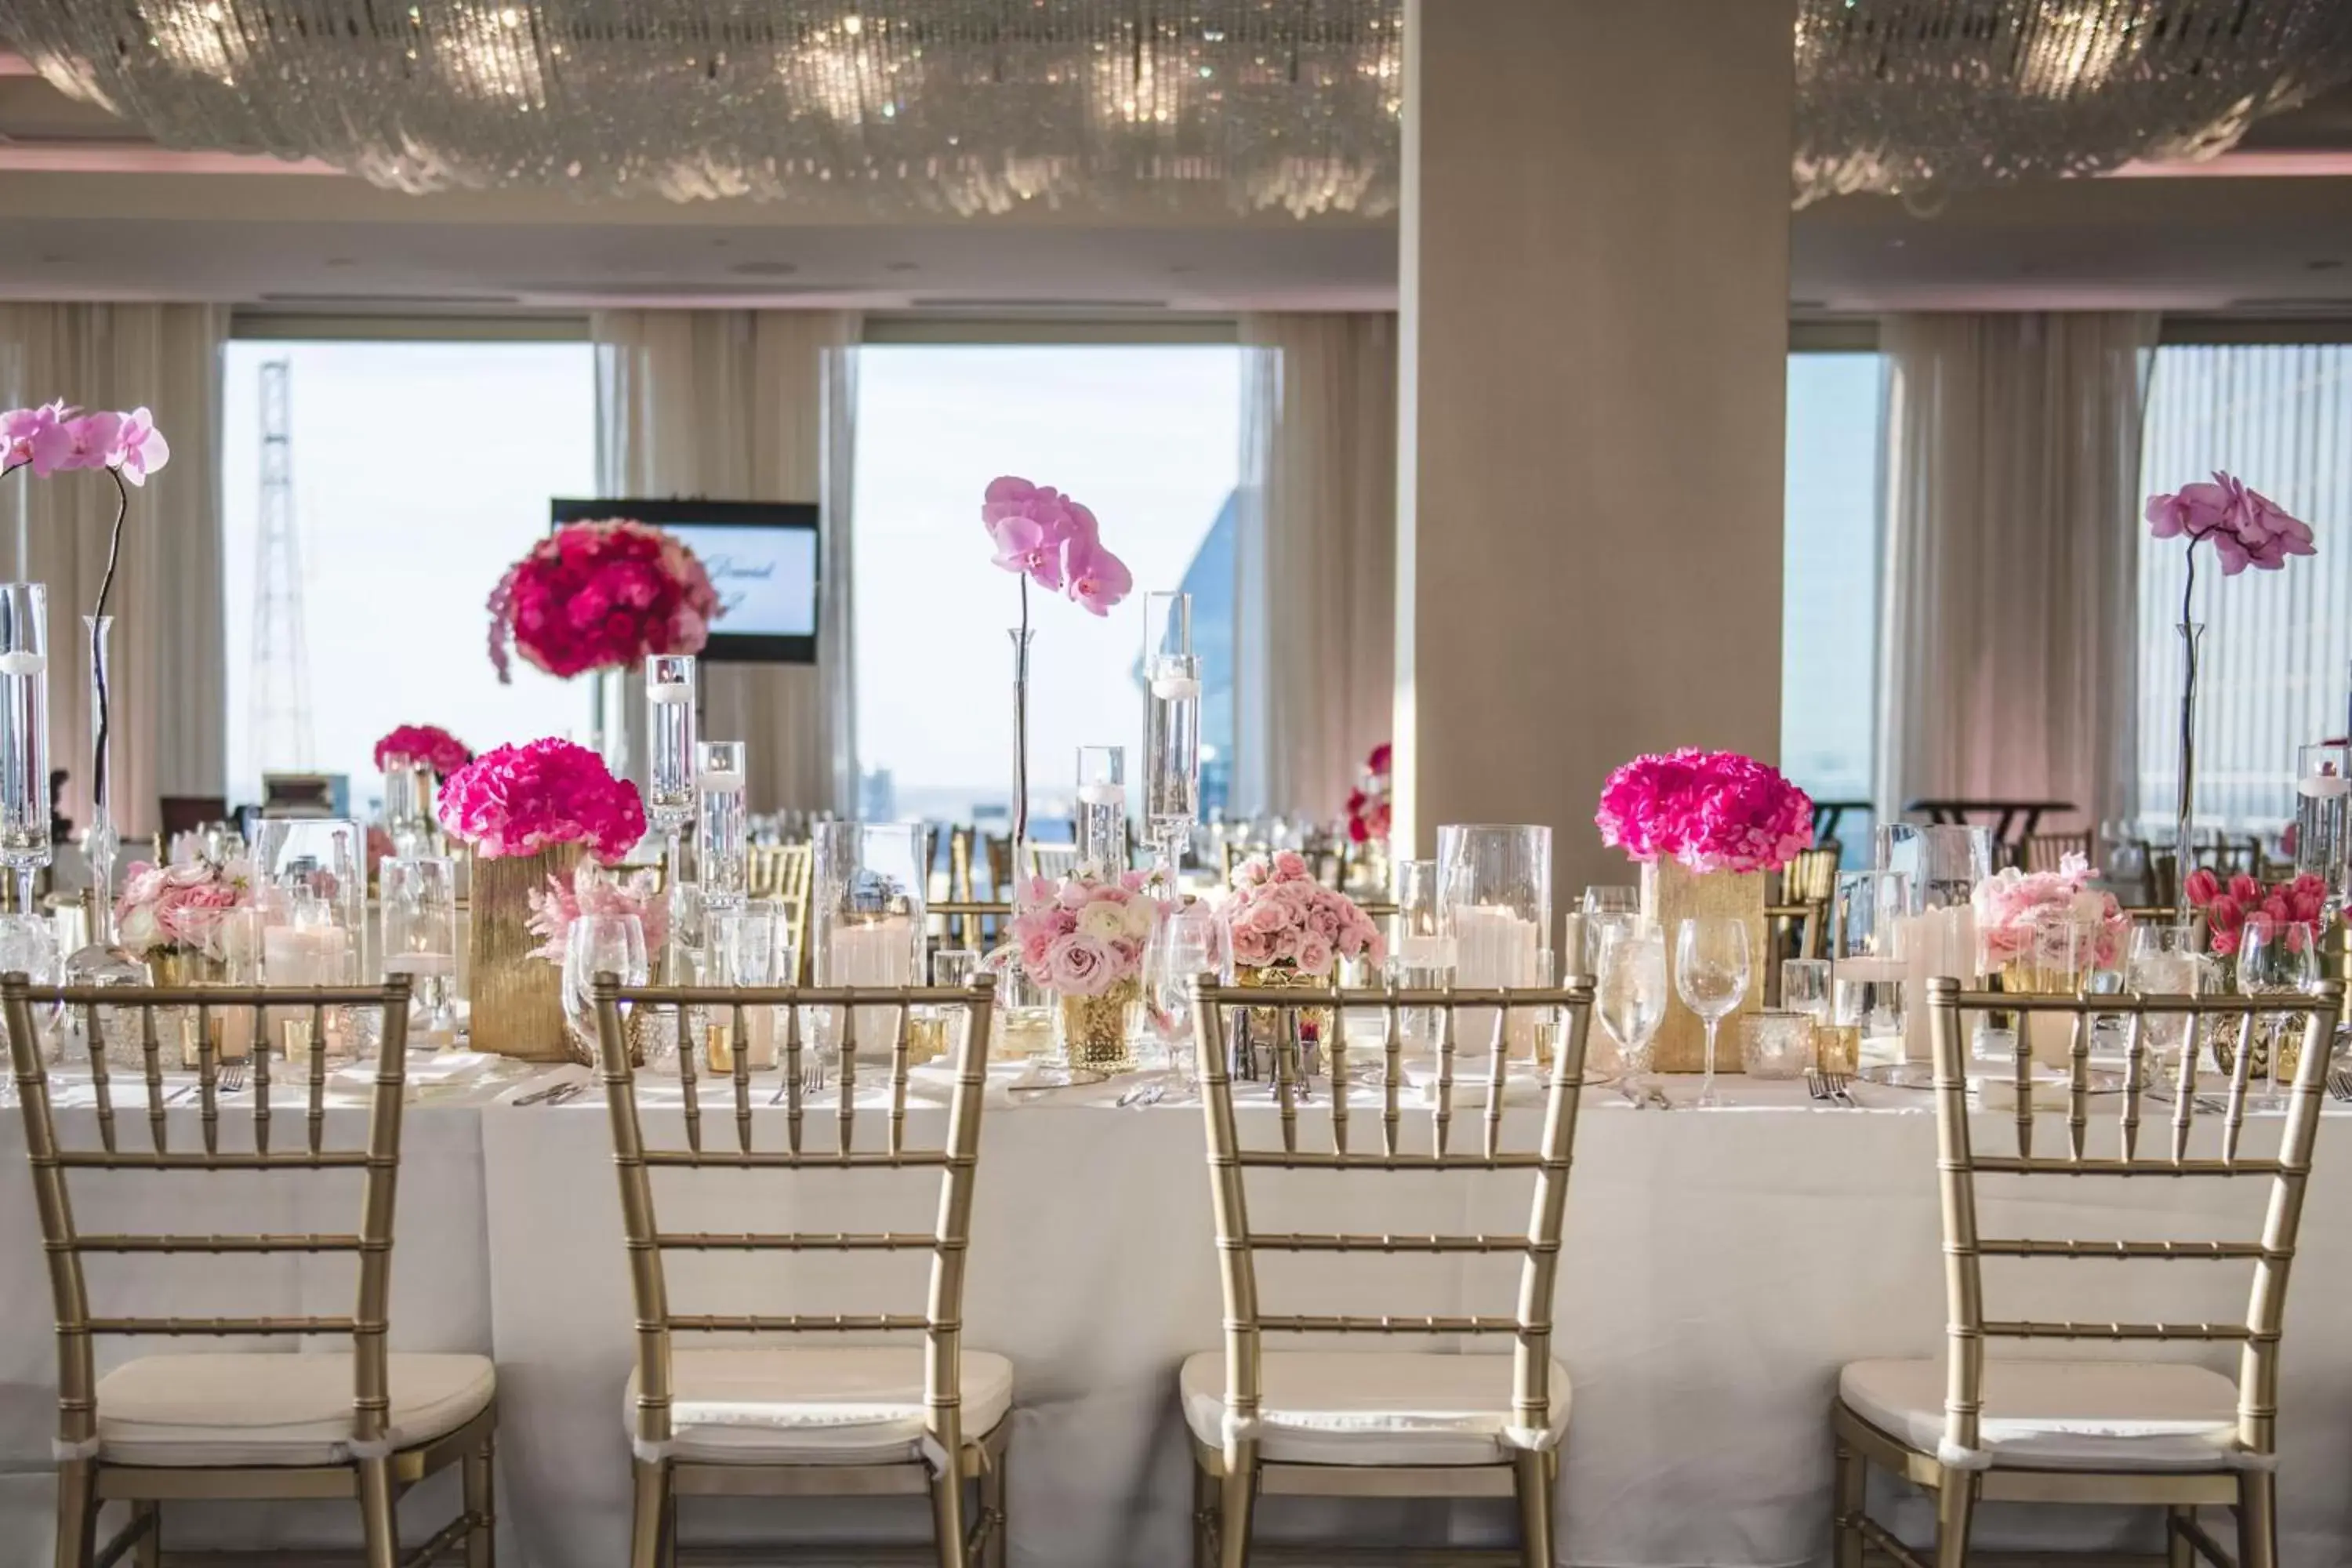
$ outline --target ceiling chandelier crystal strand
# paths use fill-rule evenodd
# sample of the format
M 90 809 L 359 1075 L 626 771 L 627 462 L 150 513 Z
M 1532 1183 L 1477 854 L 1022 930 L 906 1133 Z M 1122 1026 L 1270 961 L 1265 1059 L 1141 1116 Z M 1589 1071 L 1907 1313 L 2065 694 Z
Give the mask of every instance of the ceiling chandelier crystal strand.
M 999 213 L 1036 201 L 1105 208 L 1219 197 L 1235 207 L 1382 214 L 1396 206 L 1404 37 L 1402 0 L 0 0 L 0 35 L 63 89 L 111 110 L 166 145 L 319 159 L 394 189 L 555 187 L 583 194 L 845 201 L 878 212 Z M 1832 194 L 1961 188 L 2024 176 L 2096 173 L 2135 159 L 2205 155 L 2227 148 L 2260 114 L 2352 79 L 2352 0 L 1801 0 L 1795 38 L 1798 205 Z

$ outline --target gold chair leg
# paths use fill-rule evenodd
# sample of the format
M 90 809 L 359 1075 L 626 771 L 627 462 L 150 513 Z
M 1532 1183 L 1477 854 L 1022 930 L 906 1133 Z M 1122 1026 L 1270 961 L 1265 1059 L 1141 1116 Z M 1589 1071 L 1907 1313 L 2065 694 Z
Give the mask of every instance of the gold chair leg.
M 981 1506 L 992 1523 L 983 1551 L 983 1568 L 1009 1568 L 1009 1438 L 986 1463 L 980 1479 Z
M 94 1491 L 94 1461 L 81 1460 L 60 1463 L 58 1470 L 55 1561 L 58 1568 L 87 1568 L 93 1557 L 96 1512 Z
M 930 1493 L 936 1552 L 940 1568 L 964 1568 L 963 1484 L 959 1467 L 952 1463 L 930 1479 Z
M 159 1504 L 151 1501 L 134 1502 L 132 1510 L 133 1521 L 142 1526 L 142 1533 L 133 1545 L 133 1568 L 162 1568 L 162 1511 Z
M 634 1509 L 631 1568 L 659 1568 L 663 1554 L 669 1492 L 666 1465 L 638 1459 L 634 1461 Z
M 1937 1496 L 1937 1531 L 1935 1568 L 1966 1568 L 1974 1509 L 1979 1489 L 1979 1472 L 1946 1469 Z
M 2176 1504 L 2168 1507 L 2167 1531 L 2167 1568 L 2197 1568 L 2197 1552 L 2194 1544 L 2179 1527 L 2183 1522 L 2193 1521 L 2196 1511 L 2194 1506 Z
M 2238 1510 L 2239 1536 L 2238 1568 L 2277 1568 L 2275 1500 L 2276 1477 L 2273 1471 L 2250 1469 L 2242 1472 L 2239 1479 L 2240 1500 Z
M 1254 1442 L 1242 1441 L 1226 1457 L 1226 1473 L 1219 1480 L 1218 1540 L 1218 1568 L 1246 1568 L 1257 1478 L 1257 1445 Z
M 366 1568 L 399 1568 L 399 1553 L 389 1458 L 356 1461 L 359 1501 L 361 1506 Z
M 495 1431 L 485 1435 L 478 1449 L 465 1457 L 463 1463 L 464 1506 L 470 1523 L 466 1539 L 466 1568 L 495 1568 Z
M 1553 1456 L 1545 1452 L 1523 1451 L 1515 1456 L 1515 1488 L 1519 1514 L 1523 1568 L 1554 1568 L 1553 1492 Z
M 1832 1561 L 1836 1568 L 1863 1568 L 1864 1543 L 1858 1522 L 1866 1510 L 1868 1462 L 1864 1457 L 1841 1441 L 1835 1446 L 1833 1461 Z
M 1215 1527 L 1219 1491 L 1216 1479 L 1210 1473 L 1202 1454 L 1195 1449 L 1192 1465 L 1192 1568 L 1216 1568 L 1216 1541 Z

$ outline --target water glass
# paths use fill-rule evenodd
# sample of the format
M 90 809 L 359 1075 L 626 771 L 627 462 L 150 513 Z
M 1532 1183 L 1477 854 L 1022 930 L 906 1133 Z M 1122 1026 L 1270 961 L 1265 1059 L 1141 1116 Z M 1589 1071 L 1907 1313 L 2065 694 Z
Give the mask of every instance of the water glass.
M 1596 1005 L 1602 1026 L 1615 1045 L 1626 1082 L 1638 1089 L 1651 1069 L 1653 1043 L 1664 1017 L 1668 998 L 1667 960 L 1663 931 L 1654 922 L 1617 921 L 1599 928 L 1599 948 L 1595 961 Z
M 1910 884 L 1906 873 L 1875 870 L 1839 876 L 1836 883 L 1831 931 L 1832 1025 L 1859 1030 L 1859 1053 L 1903 1058 L 1907 961 L 1904 946 L 1905 923 L 1911 918 Z M 1874 1052 L 1867 1043 L 1880 1041 Z
M 698 747 L 696 782 L 698 807 L 696 818 L 697 874 L 705 910 L 740 906 L 748 891 L 748 825 L 745 806 L 746 755 L 743 742 L 703 742 Z
M 455 861 L 446 858 L 390 858 L 382 863 L 379 882 L 382 914 L 382 969 L 386 978 L 402 973 L 411 976 L 417 1026 L 412 1045 L 455 1046 L 457 1023 L 453 997 L 457 970 L 457 899 Z
M 1832 965 L 1827 959 L 1785 959 L 1780 965 L 1780 1004 L 1783 1009 L 1807 1015 L 1818 1024 L 1826 1025 L 1833 1021 Z
M 613 973 L 624 986 L 641 986 L 648 983 L 649 966 L 642 924 L 635 915 L 585 915 L 573 920 L 567 928 L 562 985 L 562 1006 L 573 1042 L 592 1058 L 601 1061 L 593 990 L 597 974 Z
M 47 915 L 21 912 L 0 913 L 0 973 L 23 972 L 36 987 L 58 985 L 64 983 L 64 952 L 55 921 Z M 56 1058 L 58 1044 L 56 1028 L 63 1012 L 62 1004 L 35 1002 L 34 1017 L 43 1042 L 42 1055 L 50 1060 Z M 0 1075 L 0 1089 L 13 1093 L 13 1075 Z
M 2311 923 L 2279 921 L 2259 913 L 2248 914 L 2242 928 L 2237 961 L 2238 991 L 2249 996 L 2307 994 L 2316 987 L 2321 974 L 2318 931 Z M 2241 1048 L 2257 1049 L 2266 1037 L 2268 1066 L 2266 1092 L 2249 1100 L 2253 1110 L 2283 1110 L 2288 1099 L 2281 1087 L 2284 1057 L 2300 1043 L 2301 1020 L 2292 1015 L 2273 1014 L 2250 1019 Z
M 1717 1038 L 1721 1020 L 1736 1010 L 1746 995 L 1750 981 L 1750 958 L 1746 923 L 1738 919 L 1720 917 L 1693 917 L 1681 921 L 1676 940 L 1675 986 L 1683 1004 L 1701 1018 L 1705 1030 L 1704 1071 L 1700 1091 L 1693 1103 L 1704 1109 L 1734 1103 L 1717 1093 L 1715 1084 Z
M 764 987 L 776 984 L 776 912 L 773 904 L 764 901 L 752 905 L 706 910 L 705 983 L 729 988 Z M 772 1068 L 776 1059 L 774 1008 L 745 1007 L 746 1041 L 734 1039 L 732 1007 L 713 1007 L 703 1024 L 708 1068 L 714 1074 L 732 1073 L 736 1049 L 745 1049 L 751 1068 Z
M 673 836 L 693 817 L 696 805 L 697 664 L 692 656 L 656 655 L 646 658 L 645 671 L 649 744 L 649 773 L 646 805 L 648 821 L 656 828 Z
M 1641 907 L 1639 887 L 1632 885 L 1589 885 L 1582 890 L 1580 910 L 1588 916 L 1639 914 Z
M 1077 752 L 1076 832 L 1076 858 L 1080 873 L 1112 878 L 1129 868 L 1127 805 L 1124 783 L 1124 748 L 1119 746 L 1079 746 Z

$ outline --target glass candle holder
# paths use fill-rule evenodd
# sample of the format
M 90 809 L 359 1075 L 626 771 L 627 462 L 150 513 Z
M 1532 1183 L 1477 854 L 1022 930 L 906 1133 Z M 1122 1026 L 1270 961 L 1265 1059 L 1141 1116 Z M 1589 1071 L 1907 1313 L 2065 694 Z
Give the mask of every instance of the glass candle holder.
M 915 1008 L 909 1022 L 909 1062 L 917 1065 L 951 1055 L 965 1009 L 952 1005 L 927 1005 Z M 930 955 L 930 984 L 942 988 L 966 988 L 973 984 L 981 971 L 982 954 L 974 949 L 942 948 Z
M 1967 905 L 1977 885 L 1994 874 L 1995 844 L 1991 828 L 1973 826 L 1892 823 L 1877 828 L 1878 868 L 1905 875 L 1912 914 Z
M 778 948 L 775 905 L 761 901 L 709 907 L 706 910 L 705 973 L 707 984 L 734 988 L 772 986 L 777 983 Z M 778 1011 L 771 1006 L 745 1006 L 742 1010 L 745 1038 L 736 1038 L 733 1007 L 717 1005 L 708 1009 L 701 1022 L 706 1069 L 717 1075 L 734 1071 L 736 1051 L 745 1051 L 750 1068 L 772 1068 L 778 1058 Z
M 1878 1042 L 1877 1056 L 1902 1059 L 1908 966 L 1904 940 L 1912 903 L 1908 876 L 1902 872 L 1873 871 L 1843 875 L 1837 879 L 1832 921 L 1832 1024 L 1858 1028 L 1864 1055 L 1870 1055 L 1872 1042 Z
M 1124 780 L 1125 748 L 1118 746 L 1083 746 L 1078 748 L 1076 820 L 1076 859 L 1080 872 L 1100 877 L 1114 877 L 1129 868 L 1127 799 Z
M 692 817 L 696 804 L 696 659 L 691 656 L 658 655 L 647 657 L 645 668 L 649 752 L 648 786 L 645 799 L 648 821 L 656 828 L 673 835 Z
M 46 588 L 38 583 L 0 583 L 0 864 L 17 873 L 19 913 L 32 910 L 31 886 L 35 873 L 51 860 Z
M 748 893 L 748 822 L 745 799 L 746 779 L 745 746 L 740 742 L 703 742 L 698 748 L 697 868 L 705 912 L 741 906 Z
M 444 857 L 388 858 L 382 864 L 379 884 L 382 926 L 382 970 L 386 978 L 398 974 L 410 975 L 416 1027 L 412 1032 L 413 1046 L 454 1047 L 457 1031 L 455 995 L 457 970 L 457 885 L 455 862 Z
M 1171 880 L 1200 809 L 1200 713 L 1202 669 L 1192 642 L 1190 595 L 1152 591 L 1145 595 L 1144 676 L 1147 694 L 1145 732 L 1145 816 Z
M 813 916 L 816 984 L 826 987 L 910 986 L 923 972 L 927 908 L 926 830 L 919 823 L 820 823 L 814 835 Z M 856 1035 L 862 1051 L 887 1048 L 892 1010 L 882 1005 L 856 1009 Z M 840 1008 L 820 1008 L 816 1016 L 823 1046 L 837 1046 Z
M 1807 1014 L 1819 1025 L 1833 1022 L 1832 963 L 1825 959 L 1788 959 L 1780 963 L 1780 1004 L 1782 1009 Z
M 1816 1064 L 1812 1017 L 1804 1013 L 1782 1009 L 1743 1014 L 1738 1020 L 1739 1049 L 1743 1070 L 1750 1077 L 1761 1079 L 1787 1079 L 1801 1077 Z
M 2298 749 L 2294 857 L 2297 874 L 2318 875 L 2339 901 L 2348 890 L 2347 841 L 2347 806 L 2352 806 L 2352 746 L 2336 743 L 2305 745 Z
M 361 933 L 365 928 L 367 884 L 364 857 L 365 834 L 357 823 L 348 819 L 265 819 L 258 825 L 253 855 L 254 875 L 263 907 L 270 911 L 270 924 L 289 923 L 294 900 L 313 897 L 331 909 L 333 923 L 343 931 Z
M 1464 989 L 1538 985 L 1539 954 L 1551 945 L 1551 829 L 1545 826 L 1444 825 L 1438 829 L 1438 874 L 1442 934 L 1451 941 L 1454 984 Z M 1532 1010 L 1512 1014 L 1507 1026 L 1507 1047 L 1511 1055 L 1533 1057 L 1538 1026 Z M 1492 1038 L 1495 1022 L 1491 1009 L 1466 1009 L 1456 1018 L 1459 1038 L 1474 1051 Z

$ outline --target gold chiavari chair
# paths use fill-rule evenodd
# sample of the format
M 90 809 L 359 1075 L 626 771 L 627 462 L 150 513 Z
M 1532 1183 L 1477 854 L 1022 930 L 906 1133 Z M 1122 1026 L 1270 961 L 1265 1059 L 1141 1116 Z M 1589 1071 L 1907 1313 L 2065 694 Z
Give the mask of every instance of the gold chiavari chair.
M 2165 1507 L 2169 1562 L 2276 1568 L 2275 1481 L 2279 1357 L 2288 1271 L 2296 1247 L 2331 1037 L 2345 1003 L 2342 982 L 2324 981 L 2310 996 L 2038 996 L 1963 992 L 1954 978 L 1929 981 L 1949 1347 L 1944 1360 L 1858 1362 L 1843 1368 L 1832 1416 L 1836 1452 L 1834 1528 L 1839 1568 L 1859 1568 L 1867 1543 L 1910 1568 L 1926 1564 L 1867 1514 L 1864 1488 L 1873 1464 L 1931 1491 L 1938 1500 L 1935 1568 L 1961 1568 L 1979 1502 L 2002 1500 Z M 2047 1200 L 2048 1177 L 2260 1182 L 2269 1189 L 2258 1233 L 2230 1239 L 2058 1239 L 1986 1237 L 1979 1232 L 1979 1178 L 2021 1178 Z M 2115 1267 L 2145 1262 L 2248 1264 L 2252 1274 L 2243 1321 L 2015 1321 L 1988 1317 L 1983 1274 L 1987 1258 Z M 2232 1048 L 2227 1080 L 2200 1092 L 2198 1057 L 2218 1021 L 2249 1042 L 2265 1022 L 2279 1050 L 2298 1029 L 2302 1051 L 2274 1158 L 2242 1152 L 2252 1049 Z M 1967 1105 L 1968 1016 L 1993 1008 L 2020 1014 L 2014 1060 L 2015 1155 L 1979 1154 Z M 1986 1341 L 2039 1339 L 2133 1344 L 2201 1342 L 2239 1346 L 2236 1379 L 2189 1363 L 1987 1359 Z M 2070 1018 L 2063 1149 L 2036 1154 L 2030 1017 L 2049 1013 Z M 2095 1016 L 2126 1021 L 2125 1077 L 2110 1152 L 2094 1152 L 2089 1066 Z M 2233 1506 L 2238 1519 L 2234 1560 L 2198 1521 L 2200 1506 Z M 2167 1079 L 2172 1104 L 2154 1129 L 2143 1126 L 2143 1099 L 2157 1078 Z M 2150 1046 L 2151 1025 L 2168 1022 L 2187 1042 L 2176 1067 Z M 2196 1153 L 2200 1109 L 2208 1135 L 2214 1152 Z
M 1516 1499 L 1522 1544 L 1510 1552 L 1448 1552 L 1447 1562 L 1497 1561 L 1547 1568 L 1553 1563 L 1553 1496 L 1568 1416 L 1567 1373 L 1550 1357 L 1554 1289 L 1592 994 L 1589 982 L 1557 990 L 1279 992 L 1274 1074 L 1279 1146 L 1244 1145 L 1226 1048 L 1245 1010 L 1269 1007 L 1266 990 L 1217 985 L 1195 980 L 1194 1008 L 1225 1316 L 1223 1350 L 1191 1356 L 1180 1373 L 1181 1400 L 1194 1441 L 1196 1563 L 1234 1568 L 1274 1552 L 1250 1541 L 1255 1501 L 1262 1494 Z M 1499 1234 L 1364 1235 L 1272 1232 L 1253 1226 L 1245 1178 L 1249 1172 L 1532 1173 L 1526 1228 Z M 1517 1255 L 1517 1310 L 1510 1316 L 1282 1316 L 1260 1309 L 1258 1254 L 1396 1256 Z M 1349 1095 L 1318 1090 L 1329 1113 L 1327 1147 L 1302 1148 L 1297 1110 L 1311 1096 L 1298 1071 L 1299 1011 L 1328 1008 L 1329 1083 L 1349 1083 L 1349 1010 L 1377 1007 L 1385 1020 L 1378 1129 L 1351 1139 Z M 1530 1009 L 1557 1035 L 1535 1148 L 1507 1147 L 1503 1044 L 1513 1015 Z M 1514 1355 L 1265 1351 L 1263 1335 L 1363 1332 L 1514 1337 Z M 1403 1121 L 1401 1013 L 1433 1019 L 1438 1060 L 1426 1152 Z M 1457 1079 L 1456 1020 L 1492 1018 L 1486 1061 Z M 1455 1129 L 1456 1097 L 1465 1084 L 1479 1085 L 1475 1126 Z
M 994 980 L 964 988 L 622 988 L 609 973 L 595 982 L 602 1079 L 606 1087 L 636 1314 L 636 1363 L 627 1393 L 635 1482 L 632 1568 L 671 1568 L 677 1558 L 677 1500 L 683 1496 L 929 1496 L 940 1568 L 1005 1563 L 1005 1472 L 1013 1372 L 1004 1357 L 961 1349 L 961 1318 Z M 932 1230 L 898 1233 L 683 1233 L 660 1228 L 650 1174 L 658 1172 L 936 1173 L 939 1194 Z M 708 1254 L 929 1252 L 930 1262 L 925 1310 L 866 1314 L 682 1315 L 671 1310 L 667 1256 L 679 1250 Z M 782 1147 L 756 1146 L 752 1095 L 761 1091 L 747 1048 L 730 1051 L 733 1148 L 704 1138 L 696 1017 L 718 1016 L 731 1042 L 747 1042 L 749 1009 L 776 1008 L 783 1019 L 773 1099 L 785 1104 Z M 624 1008 L 671 1009 L 680 1050 L 684 1147 L 646 1147 Z M 911 1007 L 961 1008 L 954 1088 L 940 1147 L 911 1147 L 907 1131 Z M 803 1009 L 833 1009 L 839 1027 L 833 1138 L 804 1137 Z M 673 1351 L 677 1332 L 793 1336 L 920 1332 L 922 1349 L 733 1347 Z M 858 1126 L 857 1086 L 861 1067 L 886 1074 L 887 1110 Z M 856 1038 L 861 1016 L 879 1013 L 894 1020 L 887 1054 L 869 1064 Z M 978 1482 L 979 1511 L 967 1529 L 962 1483 Z
M 59 1368 L 56 1563 L 61 1568 L 112 1563 L 128 1550 L 141 1568 L 161 1564 L 163 1503 L 183 1501 L 355 1499 L 360 1505 L 368 1568 L 406 1568 L 438 1561 L 462 1542 L 468 1568 L 492 1563 L 495 1368 L 483 1356 L 390 1352 L 387 1317 L 409 1002 L 404 976 L 378 988 L 32 988 L 24 973 L 8 973 L 0 989 L 55 1306 Z M 83 1173 L 256 1173 L 309 1182 L 332 1171 L 359 1174 L 357 1234 L 92 1234 L 79 1227 L 68 1187 L 89 1196 Z M 92 1311 L 86 1258 L 269 1256 L 348 1254 L 356 1262 L 355 1306 L 350 1316 L 112 1316 Z M 249 1091 L 226 1089 L 213 1022 L 249 1007 L 252 1039 L 266 1039 L 268 1019 L 307 1016 L 310 1040 L 324 1041 L 329 1007 L 381 1010 L 382 1028 L 363 1148 L 331 1147 L 326 1139 L 326 1057 L 313 1050 L 305 1068 L 253 1052 Z M 37 1010 L 62 1005 L 88 1044 L 95 1100 L 96 1146 L 62 1140 L 41 1055 Z M 140 1355 L 97 1377 L 94 1342 L 99 1336 L 346 1339 L 349 1350 Z M 423 1545 L 404 1555 L 397 1542 L 396 1500 L 416 1482 L 454 1464 L 463 1466 L 463 1511 Z M 197 1148 L 173 1148 L 163 1064 L 181 1054 L 183 1024 L 197 1055 Z M 144 1129 L 120 1126 L 105 1041 L 134 1028 L 143 1054 Z M 223 1099 L 251 1093 L 251 1148 L 223 1147 Z M 102 1549 L 95 1542 L 100 1509 L 120 1500 L 131 1507 L 129 1526 Z M 278 1100 L 272 1069 L 299 1068 L 297 1099 Z M 162 1222 L 174 1205 L 153 1196 L 136 1211 Z M 273 1133 L 279 1108 L 299 1121 L 290 1139 Z
M 979 897 L 973 883 L 973 843 L 975 829 L 968 825 L 950 827 L 949 837 L 949 874 L 948 897 L 950 900 L 971 901 Z
M 991 892 L 1000 899 L 1010 897 L 1013 880 L 1013 851 L 1009 837 L 988 836 L 984 840 L 985 859 L 989 869 Z
M 1013 907 L 1008 902 L 986 900 L 953 900 L 930 904 L 927 913 L 942 923 L 933 945 L 960 946 L 985 954 L 1004 942 Z
M 1778 902 L 1783 905 L 1811 904 L 1825 907 L 1833 900 L 1840 866 L 1840 849 L 1832 846 L 1801 850 L 1782 870 L 1780 894 Z
M 2066 856 L 2080 856 L 2085 864 L 2095 864 L 2092 854 L 2094 835 L 2088 831 L 2075 833 L 2037 833 L 2027 836 L 2021 842 L 2020 858 L 2023 869 L 2029 872 L 2056 872 Z

